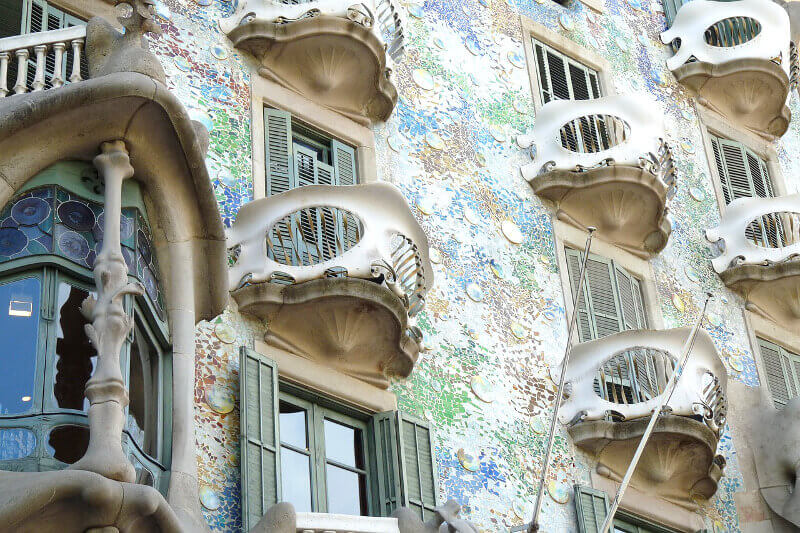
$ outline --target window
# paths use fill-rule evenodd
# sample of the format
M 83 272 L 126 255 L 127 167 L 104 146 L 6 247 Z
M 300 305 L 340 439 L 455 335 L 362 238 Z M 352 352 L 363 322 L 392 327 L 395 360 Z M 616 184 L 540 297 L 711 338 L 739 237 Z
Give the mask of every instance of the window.
M 610 506 L 606 492 L 587 487 L 575 485 L 575 501 L 578 520 L 578 533 L 600 533 L 604 522 L 610 510 Z M 617 533 L 677 533 L 675 530 L 647 521 L 627 513 L 618 510 L 614 518 L 612 532 Z
M 782 408 L 790 399 L 800 395 L 800 355 L 789 351 L 778 345 L 763 339 L 759 338 L 758 342 L 767 380 L 774 404 L 776 408 Z
M 69 14 L 44 0 L 0 0 L 0 38 L 61 29 L 86 24 L 84 20 Z M 45 67 L 45 88 L 51 88 L 51 78 L 54 71 L 55 56 L 51 48 L 47 53 Z M 33 57 L 28 59 L 28 87 L 33 84 L 37 60 Z M 17 76 L 17 61 L 9 61 L 8 68 L 8 83 L 13 84 Z M 63 58 L 62 73 L 70 73 L 72 69 L 72 54 L 64 54 Z M 87 63 L 81 65 L 82 79 L 89 79 Z
M 543 105 L 554 100 L 587 100 L 602 97 L 598 71 L 572 59 L 549 46 L 532 38 L 533 49 L 540 100 Z M 611 117 L 599 115 L 592 115 L 574 120 L 564 125 L 560 131 L 561 142 L 563 147 L 576 152 L 591 153 L 605 150 L 624 139 L 624 125 Z
M 0 343 L 7 347 L 9 363 L 0 377 L 0 449 L 0 469 L 32 471 L 61 469 L 83 457 L 88 445 L 86 384 L 96 369 L 97 355 L 85 332 L 86 319 L 80 309 L 84 300 L 95 292 L 92 268 L 102 240 L 103 200 L 94 189 L 91 165 L 80 162 L 61 162 L 39 174 L 0 211 Z M 136 324 L 121 353 L 122 372 L 130 395 L 122 444 L 137 470 L 137 481 L 165 491 L 170 420 L 163 403 L 169 401 L 169 358 L 165 355 L 168 332 L 164 320 L 155 260 L 137 186 L 132 182 L 123 189 L 123 217 L 121 223 L 121 242 L 131 277 L 150 287 L 144 297 L 127 297 L 124 305 Z
M 567 263 L 573 301 L 578 300 L 578 329 L 581 342 L 600 338 L 626 330 L 647 328 L 647 320 L 642 292 L 641 281 L 626 271 L 612 260 L 592 254 L 588 257 L 582 293 L 579 300 L 576 291 L 580 274 L 580 269 L 583 253 L 570 248 L 566 248 Z
M 388 516 L 399 506 L 410 507 L 426 520 L 432 517 L 437 500 L 437 488 L 430 430 L 427 425 L 398 412 L 372 414 L 359 411 L 279 381 L 277 363 L 252 350 L 242 347 L 240 364 L 243 510 L 245 529 L 252 527 L 277 501 L 290 501 L 299 512 L 324 512 L 358 515 Z
M 711 143 L 717 172 L 726 205 L 739 198 L 754 197 L 766 198 L 774 196 L 773 184 L 765 161 L 741 143 L 711 135 Z M 753 222 L 746 230 L 747 237 L 759 246 L 780 247 L 785 244 L 783 229 L 783 222 L 779 214 L 770 213 Z
M 706 30 L 704 35 L 706 42 L 713 46 L 735 46 L 749 41 L 759 33 L 760 29 L 759 23 L 753 19 L 748 17 L 734 17 L 715 24 Z M 671 27 L 680 8 L 692 0 L 662 0 L 667 28 Z M 716 0 L 723 2 L 736 0 Z

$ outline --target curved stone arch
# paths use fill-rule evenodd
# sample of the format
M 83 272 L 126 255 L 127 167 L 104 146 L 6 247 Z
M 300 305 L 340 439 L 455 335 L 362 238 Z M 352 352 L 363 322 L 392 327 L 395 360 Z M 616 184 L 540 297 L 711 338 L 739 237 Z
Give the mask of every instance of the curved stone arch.
M 163 84 L 139 73 L 114 73 L 65 86 L 56 91 L 44 91 L 4 99 L 0 104 L 0 203 L 4 204 L 36 174 L 58 161 L 73 159 L 91 161 L 99 152 L 101 145 L 109 141 L 123 141 L 141 188 L 151 227 L 155 252 L 162 269 L 167 315 L 173 340 L 173 429 L 172 460 L 167 500 L 181 522 L 192 530 L 207 529 L 198 505 L 193 410 L 194 367 L 194 325 L 198 320 L 212 318 L 224 309 L 228 299 L 224 230 L 205 165 L 207 134 L 199 125 L 191 121 L 180 102 Z M 48 479 L 59 473 L 48 473 Z

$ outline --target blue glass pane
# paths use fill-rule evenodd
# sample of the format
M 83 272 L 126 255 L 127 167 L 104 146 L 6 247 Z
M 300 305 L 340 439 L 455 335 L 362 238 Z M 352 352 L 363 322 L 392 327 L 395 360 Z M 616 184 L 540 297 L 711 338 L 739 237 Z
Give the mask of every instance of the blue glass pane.
M 33 403 L 38 339 L 41 285 L 38 278 L 27 278 L 0 285 L 0 338 L 2 369 L 0 373 L 0 414 L 6 415 L 27 413 L 32 409 Z
M 18 428 L 13 428 L 9 429 L 0 429 L 0 460 L 6 460 L 21 459 L 30 455 L 34 452 L 36 444 L 36 438 L 34 433 L 28 429 Z

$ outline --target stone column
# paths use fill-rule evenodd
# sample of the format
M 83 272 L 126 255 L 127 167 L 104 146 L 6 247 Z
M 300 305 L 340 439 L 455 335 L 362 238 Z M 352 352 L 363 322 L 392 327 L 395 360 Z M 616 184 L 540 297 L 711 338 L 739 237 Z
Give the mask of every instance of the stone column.
M 97 352 L 97 367 L 93 376 L 87 383 L 86 395 L 90 403 L 88 414 L 90 430 L 90 439 L 87 452 L 71 469 L 91 471 L 117 481 L 134 482 L 135 470 L 123 452 L 121 440 L 124 423 L 124 408 L 130 403 L 120 367 L 120 353 L 126 338 L 133 326 L 133 320 L 124 309 L 124 297 L 128 294 L 143 294 L 144 289 L 139 283 L 128 283 L 128 269 L 121 252 L 120 239 L 121 199 L 123 181 L 133 176 L 134 172 L 124 141 L 105 142 L 101 148 L 102 153 L 94 158 L 94 164 L 105 181 L 104 232 L 103 242 L 94 267 L 97 298 L 90 296 L 82 303 L 82 312 L 91 323 L 86 325 L 86 332 Z

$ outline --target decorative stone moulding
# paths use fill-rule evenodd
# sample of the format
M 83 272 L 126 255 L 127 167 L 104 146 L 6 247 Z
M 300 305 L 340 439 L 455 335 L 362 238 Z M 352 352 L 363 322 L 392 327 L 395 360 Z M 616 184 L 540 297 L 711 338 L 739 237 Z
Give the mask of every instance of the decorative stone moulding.
M 392 0 L 365 0 L 359 4 L 348 0 L 317 0 L 295 4 L 266 0 L 241 0 L 235 14 L 219 22 L 221 28 L 237 48 L 252 53 L 260 63 L 259 73 L 266 78 L 303 95 L 309 99 L 345 115 L 361 123 L 385 121 L 390 115 L 399 97 L 390 76 L 394 63 L 400 60 L 404 51 L 404 35 L 401 17 Z
M 229 270 L 229 287 L 241 310 L 265 319 L 270 326 L 264 341 L 280 349 L 327 364 L 343 372 L 383 388 L 388 386 L 387 376 L 409 376 L 418 357 L 422 336 L 412 319 L 424 306 L 426 294 L 433 284 L 433 271 L 428 256 L 428 241 L 399 190 L 386 182 L 351 186 L 307 186 L 251 202 L 242 207 L 227 234 L 227 244 L 233 260 Z M 318 215 L 335 221 L 336 212 L 358 222 L 340 230 L 343 237 L 327 238 L 330 247 L 305 237 L 309 232 L 308 217 Z M 322 222 L 316 229 L 325 232 Z M 304 219 L 305 230 L 299 226 Z M 283 228 L 285 239 L 278 228 Z
M 567 396 L 560 412 L 560 421 L 569 425 L 569 431 L 578 446 L 596 455 L 598 474 L 618 482 L 622 479 L 653 411 L 660 404 L 666 383 L 673 371 L 691 328 L 668 330 L 639 330 L 627 331 L 578 345 L 573 349 L 566 377 Z M 726 370 L 709 335 L 702 330 L 698 335 L 683 373 L 669 402 L 669 413 L 661 416 L 631 483 L 640 491 L 691 509 L 696 508 L 695 498 L 709 499 L 715 492 L 725 464 L 724 459 L 715 452 L 726 418 Z M 604 387 L 607 391 L 607 400 L 599 395 Z
M 674 166 L 671 151 L 665 140 L 663 117 L 653 111 L 653 104 L 643 98 L 634 96 L 610 96 L 596 99 L 576 101 L 553 101 L 545 104 L 537 115 L 532 134 L 518 139 L 521 147 L 532 147 L 533 162 L 522 167 L 522 173 L 537 195 L 555 202 L 559 219 L 579 228 L 595 226 L 599 237 L 644 258 L 657 253 L 666 246 L 672 226 L 667 207 L 676 190 Z M 591 132 L 588 141 L 573 142 L 577 132 Z
M 726 285 L 740 293 L 747 301 L 748 308 L 770 320 L 795 331 L 800 327 L 800 229 L 797 215 L 800 211 L 800 194 L 773 198 L 739 198 L 728 205 L 718 227 L 706 231 L 706 238 L 713 243 L 721 254 L 712 261 L 712 266 Z M 782 247 L 759 246 L 744 233 L 753 221 L 765 216 L 781 225 L 776 230 L 781 238 Z
M 667 65 L 679 81 L 705 104 L 735 123 L 765 137 L 772 139 L 782 136 L 788 128 L 791 114 L 786 104 L 790 93 L 792 76 L 797 74 L 791 70 L 790 43 L 790 20 L 786 10 L 770 0 L 744 0 L 729 2 L 699 0 L 684 4 L 678 11 L 671 28 L 660 35 L 665 44 L 673 43 L 677 48 L 675 55 L 667 60 Z M 730 18 L 758 29 L 746 36 L 731 29 Z M 708 43 L 712 39 L 718 41 L 717 45 Z

